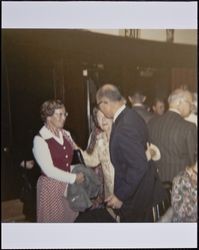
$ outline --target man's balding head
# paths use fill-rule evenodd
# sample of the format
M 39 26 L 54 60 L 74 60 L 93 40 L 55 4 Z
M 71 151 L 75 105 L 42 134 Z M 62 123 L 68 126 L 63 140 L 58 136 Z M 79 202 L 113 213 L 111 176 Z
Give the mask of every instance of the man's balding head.
M 115 101 L 121 101 L 123 98 L 120 92 L 117 87 L 111 84 L 106 84 L 104 85 L 98 90 L 96 95 L 96 99 L 99 100 L 103 97 L 105 97 L 109 99 L 109 100 L 114 102 Z
M 125 100 L 121 94 L 117 87 L 111 84 L 105 84 L 98 90 L 96 94 L 96 98 L 97 104 L 99 108 L 105 116 L 109 118 L 113 118 L 115 113 L 120 107 L 126 103 Z

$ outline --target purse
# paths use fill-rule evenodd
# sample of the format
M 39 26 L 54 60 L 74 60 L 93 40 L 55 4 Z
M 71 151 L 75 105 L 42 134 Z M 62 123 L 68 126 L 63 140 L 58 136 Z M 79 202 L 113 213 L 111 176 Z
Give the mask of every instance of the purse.
M 77 149 L 73 151 L 73 158 L 71 164 L 72 165 L 74 165 L 81 164 L 85 166 L 85 163 L 82 155 L 80 150 L 78 149 Z

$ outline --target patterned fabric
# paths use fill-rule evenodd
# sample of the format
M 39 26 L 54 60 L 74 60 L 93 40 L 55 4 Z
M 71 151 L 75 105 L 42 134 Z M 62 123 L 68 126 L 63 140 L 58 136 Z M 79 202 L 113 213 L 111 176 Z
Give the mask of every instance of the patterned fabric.
M 109 141 L 104 131 L 98 135 L 97 136 L 97 140 L 92 154 L 91 155 L 84 151 L 81 151 L 85 161 L 86 165 L 93 167 L 95 167 L 100 164 L 101 164 L 102 169 L 104 177 L 104 188 L 105 198 L 112 194 L 113 194 L 114 182 L 114 169 L 112 164 L 110 160 L 109 143 Z
M 66 188 L 66 184 L 64 182 L 60 182 L 51 178 L 42 175 L 41 177 L 40 175 L 37 185 L 37 222 L 41 223 L 46 222 L 51 223 L 74 222 L 78 214 L 78 213 L 70 209 L 68 202 L 63 196 L 64 192 Z
M 187 172 L 188 171 L 184 171 L 174 178 L 173 182 L 173 186 L 171 199 L 174 215 L 173 213 L 173 217 L 172 221 L 175 222 L 197 222 L 197 177 L 196 175 L 196 180 L 193 180 Z
M 64 194 L 66 190 L 67 183 L 70 183 L 70 180 L 62 181 L 56 177 L 58 176 L 56 170 L 58 170 L 59 176 L 63 177 L 67 174 L 69 176 L 74 174 L 70 174 L 70 166 L 73 155 L 73 148 L 72 139 L 67 131 L 62 131 L 63 137 L 55 138 L 51 132 L 44 127 L 40 131 L 41 139 L 45 141 L 45 144 L 41 147 L 42 144 L 36 144 L 34 145 L 37 150 L 37 158 L 40 159 L 41 169 L 47 168 L 46 173 L 39 177 L 37 184 L 37 222 L 53 222 L 57 223 L 64 222 L 73 222 L 77 216 L 79 214 L 70 209 L 68 202 L 65 198 Z M 46 145 L 49 150 L 42 150 Z M 39 158 L 42 154 L 43 159 Z M 51 167 L 51 159 L 53 164 Z

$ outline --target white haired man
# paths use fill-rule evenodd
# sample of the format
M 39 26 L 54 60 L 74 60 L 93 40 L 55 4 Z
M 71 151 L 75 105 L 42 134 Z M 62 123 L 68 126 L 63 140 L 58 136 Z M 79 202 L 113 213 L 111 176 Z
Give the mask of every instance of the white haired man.
M 157 120 L 152 120 L 148 123 L 149 133 L 150 138 L 151 142 L 158 146 L 161 154 L 161 159 L 155 163 L 162 181 L 165 182 L 172 182 L 173 178 L 182 170 L 184 170 L 186 166 L 193 165 L 194 163 L 194 156 L 196 152 L 196 144 L 197 146 L 196 133 L 197 133 L 195 124 L 189 122 L 184 119 L 186 117 L 190 114 L 193 102 L 192 95 L 188 90 L 176 89 L 171 94 L 168 99 L 169 107 L 168 111 Z

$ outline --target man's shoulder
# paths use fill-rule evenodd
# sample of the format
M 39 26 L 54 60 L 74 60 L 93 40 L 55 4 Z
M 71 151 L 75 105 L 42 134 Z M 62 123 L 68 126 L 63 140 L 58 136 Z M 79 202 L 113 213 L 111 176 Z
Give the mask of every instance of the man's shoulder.
M 182 130 L 182 131 L 186 131 L 191 129 L 191 130 L 193 129 L 194 131 L 194 126 L 196 129 L 196 125 L 186 120 L 181 116 L 177 114 L 175 114 L 171 120 L 171 123 L 175 122 L 176 126 L 176 128 L 178 128 Z
M 155 124 L 161 122 L 162 118 L 162 116 L 158 115 L 152 115 L 152 116 L 148 123 L 149 127 L 151 124 Z
M 197 130 L 196 124 L 187 120 L 184 119 L 183 124 L 184 122 L 184 127 L 185 127 L 187 131 L 187 129 L 190 130 Z
M 140 118 L 140 116 L 137 111 L 133 108 L 128 107 L 124 110 L 126 111 L 126 116 L 132 117 L 136 117 Z
M 117 131 L 123 133 L 122 131 L 130 131 L 128 130 L 135 131 L 139 131 L 137 130 L 146 131 L 147 129 L 146 124 L 142 117 L 138 114 L 137 113 L 136 111 L 132 110 L 132 108 L 127 107 L 123 112 L 123 113 L 116 123 Z
M 175 120 L 179 127 L 183 127 L 185 130 L 186 131 L 188 129 L 196 129 L 196 125 L 193 123 L 189 121 L 188 121 L 184 118 L 178 114 L 174 112 L 168 112 L 171 117 L 172 114 L 172 120 Z
M 172 119 L 172 121 L 181 122 L 183 119 L 180 115 L 174 112 L 167 110 L 169 111 L 167 111 L 162 115 L 154 115 L 149 122 L 149 124 L 162 124 L 169 123 Z
M 131 123 L 129 124 L 134 124 L 134 125 L 138 123 L 142 124 L 146 124 L 145 123 L 143 119 L 136 111 L 131 108 L 128 107 L 124 110 L 123 119 L 121 119 L 122 122 L 126 124 Z

